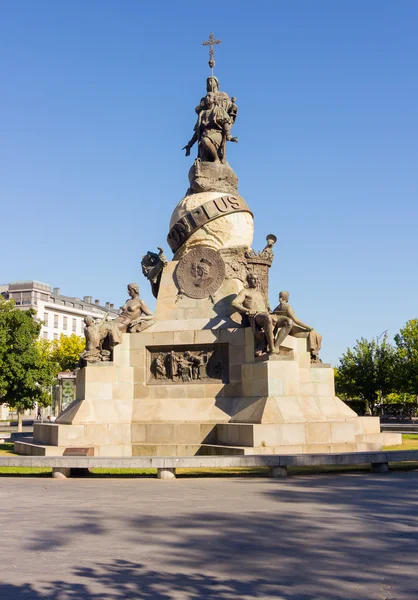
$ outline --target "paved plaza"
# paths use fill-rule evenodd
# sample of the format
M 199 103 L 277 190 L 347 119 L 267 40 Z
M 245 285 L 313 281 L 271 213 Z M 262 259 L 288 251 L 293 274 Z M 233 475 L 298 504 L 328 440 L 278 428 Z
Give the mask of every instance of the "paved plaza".
M 175 599 L 246 600 L 251 598 L 297 600 L 417 600 L 418 593 L 418 472 L 398 472 L 385 475 L 360 474 L 297 476 L 282 480 L 263 478 L 186 478 L 169 481 L 150 479 L 72 479 L 61 481 L 44 478 L 0 478 L 0 534 L 2 553 L 0 568 L 0 600 L 92 600 L 123 599 L 170 600 Z

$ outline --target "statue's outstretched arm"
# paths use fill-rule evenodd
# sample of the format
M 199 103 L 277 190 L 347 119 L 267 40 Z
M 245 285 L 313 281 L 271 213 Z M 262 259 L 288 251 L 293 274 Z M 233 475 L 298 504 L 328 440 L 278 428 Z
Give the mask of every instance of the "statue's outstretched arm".
M 197 142 L 198 138 L 197 131 L 195 131 L 192 137 L 188 143 L 188 145 L 190 148 Z
M 292 319 L 295 324 L 299 326 L 308 330 L 314 329 L 310 326 L 304 323 L 296 317 L 296 316 L 292 308 L 288 305 L 287 309 L 288 317 Z
M 196 130 L 195 132 L 190 140 L 185 147 L 181 148 L 184 150 L 186 150 L 186 156 L 189 156 L 190 154 L 190 150 L 197 140 L 198 138 Z

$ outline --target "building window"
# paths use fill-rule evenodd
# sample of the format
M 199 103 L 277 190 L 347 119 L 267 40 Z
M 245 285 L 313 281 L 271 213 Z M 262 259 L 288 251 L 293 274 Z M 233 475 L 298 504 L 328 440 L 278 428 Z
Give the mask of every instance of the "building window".
M 73 318 L 72 321 L 72 332 L 75 333 L 76 333 L 77 324 L 77 320 Z
M 54 328 L 58 328 L 59 326 L 58 315 L 54 315 Z
M 48 313 L 46 312 L 44 312 L 44 317 L 43 319 L 45 328 L 46 327 L 48 327 Z
M 65 316 L 63 316 L 63 329 L 66 330 L 67 330 L 67 328 L 68 318 Z
M 27 305 L 31 304 L 31 293 L 29 292 L 24 292 L 22 295 L 22 303 L 23 305 Z
M 58 340 L 58 333 L 54 333 L 54 339 L 57 340 Z
M 48 340 L 48 333 L 49 332 L 45 331 L 43 333 L 43 338 L 44 340 Z

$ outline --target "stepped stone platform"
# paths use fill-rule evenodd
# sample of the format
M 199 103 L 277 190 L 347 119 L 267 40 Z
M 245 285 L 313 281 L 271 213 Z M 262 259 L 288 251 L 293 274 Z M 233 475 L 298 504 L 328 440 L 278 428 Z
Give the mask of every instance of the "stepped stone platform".
M 52 423 L 35 423 L 33 440 L 15 442 L 15 450 L 20 454 L 54 456 L 89 451 L 95 456 L 158 456 L 300 454 L 378 451 L 385 445 L 401 444 L 401 435 L 396 433 L 380 433 L 379 417 L 360 417 L 335 395 L 333 369 L 328 365 L 311 362 L 305 339 L 288 336 L 282 344 L 283 355 L 268 355 L 257 359 L 254 354 L 254 336 L 251 328 L 236 326 L 228 316 L 226 303 L 215 311 L 211 302 L 205 298 L 205 307 L 197 311 L 196 300 L 182 298 L 177 307 L 172 303 L 174 267 L 171 262 L 164 274 L 156 314 L 171 318 L 161 319 L 143 333 L 123 334 L 122 343 L 114 348 L 114 362 L 94 364 L 81 369 L 77 376 L 77 399 Z M 151 374 L 155 351 L 181 349 L 199 350 L 218 347 L 222 353 L 222 373 L 213 379 L 180 381 L 160 381 Z

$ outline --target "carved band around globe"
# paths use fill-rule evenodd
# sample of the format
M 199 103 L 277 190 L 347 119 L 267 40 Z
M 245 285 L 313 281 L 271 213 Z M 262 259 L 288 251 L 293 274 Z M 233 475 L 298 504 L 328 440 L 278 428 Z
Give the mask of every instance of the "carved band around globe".
M 245 212 L 252 213 L 243 198 L 239 196 L 226 195 L 208 201 L 187 213 L 178 221 L 173 226 L 168 234 L 167 241 L 174 254 L 186 240 L 196 231 L 204 225 L 217 218 L 225 215 L 237 212 Z

